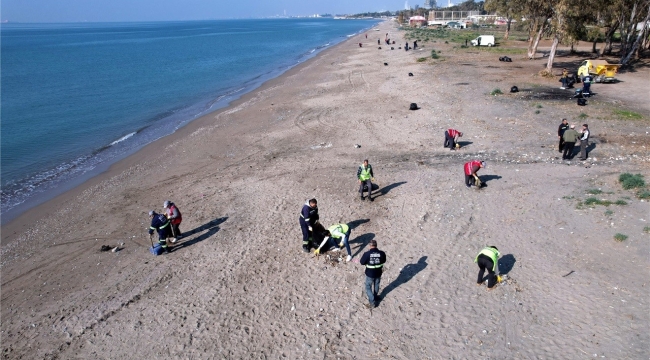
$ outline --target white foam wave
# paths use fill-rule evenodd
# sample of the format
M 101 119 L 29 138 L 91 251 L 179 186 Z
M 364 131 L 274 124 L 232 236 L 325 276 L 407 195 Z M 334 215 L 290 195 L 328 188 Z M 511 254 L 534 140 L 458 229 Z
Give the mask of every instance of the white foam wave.
M 126 140 L 130 138 L 136 134 L 138 132 L 132 132 L 112 142 L 111 142 L 109 146 L 113 146 Z

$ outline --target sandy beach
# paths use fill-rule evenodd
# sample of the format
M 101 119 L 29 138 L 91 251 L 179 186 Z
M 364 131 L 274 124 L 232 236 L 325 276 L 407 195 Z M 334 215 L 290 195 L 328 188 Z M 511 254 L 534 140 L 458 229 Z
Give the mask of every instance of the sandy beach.
M 546 65 L 546 58 L 528 61 L 514 54 L 512 63 L 498 62 L 499 53 L 457 48 L 443 41 L 419 43 L 421 50 L 403 51 L 404 33 L 385 21 L 374 31 L 355 36 L 292 69 L 224 109 L 201 118 L 112 166 L 109 171 L 2 226 L 1 273 L 2 358 L 7 359 L 150 359 L 154 358 L 357 359 L 380 358 L 411 359 L 638 359 L 650 357 L 650 234 L 650 204 L 618 183 L 620 173 L 642 173 L 650 183 L 650 67 L 619 74 L 620 83 L 594 86 L 595 95 L 586 107 L 577 106 L 569 90 L 560 90 L 558 81 L 534 75 Z M 298 217 L 303 202 L 317 197 L 321 221 L 326 226 L 341 222 L 351 224 L 352 263 L 302 252 Z M 183 213 L 183 238 L 170 254 L 154 257 L 149 253 L 148 210 L 162 211 L 163 200 L 175 201 Z M 557 149 L 557 127 L 563 117 L 576 124 L 589 123 L 593 138 L 588 161 L 562 161 Z M 365 309 L 364 269 L 357 261 L 373 239 L 388 257 L 381 283 L 382 301 L 376 309 Z M 501 252 L 500 270 L 508 279 L 491 292 L 476 284 L 475 256 L 486 245 L 496 245 Z M 356 169 L 366 157 L 373 166 L 379 188 L 374 202 L 358 200 Z M 478 190 L 464 188 L 463 163 L 476 159 L 488 162 L 479 174 L 487 187 Z M 450 127 L 464 132 L 458 152 L 443 148 L 444 131 Z M 557 57 L 556 69 L 581 63 L 579 55 Z M 616 108 L 642 114 L 643 120 L 625 120 L 612 114 Z M 375 44 L 386 32 L 396 41 L 395 50 Z M 622 204 L 588 206 L 583 201 L 593 196 Z M 119 246 L 120 252 L 99 252 L 102 245 Z M 431 48 L 440 51 L 440 59 L 430 59 Z M 625 241 L 614 241 L 617 232 L 629 236 Z M 409 103 L 418 103 L 419 111 L 409 111 Z M 497 87 L 505 94 L 489 95 Z M 521 92 L 507 93 L 516 84 Z

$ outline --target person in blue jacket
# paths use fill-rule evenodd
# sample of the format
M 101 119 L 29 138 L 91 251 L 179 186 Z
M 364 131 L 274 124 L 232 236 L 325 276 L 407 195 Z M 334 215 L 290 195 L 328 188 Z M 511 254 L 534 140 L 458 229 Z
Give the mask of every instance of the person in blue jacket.
M 317 205 L 317 201 L 314 197 L 305 203 L 302 208 L 300 216 L 299 221 L 301 227 L 303 238 L 302 247 L 304 252 L 308 253 L 312 245 L 313 237 L 312 235 L 314 226 L 318 223 L 319 218 Z
M 171 226 L 170 222 L 164 214 L 159 214 L 152 210 L 149 212 L 149 216 L 151 219 L 151 223 L 150 227 L 148 231 L 149 235 L 153 235 L 154 231 L 157 231 L 158 235 L 158 240 L 164 252 L 169 253 L 170 251 L 167 244 L 167 238 L 172 237 L 171 230 Z

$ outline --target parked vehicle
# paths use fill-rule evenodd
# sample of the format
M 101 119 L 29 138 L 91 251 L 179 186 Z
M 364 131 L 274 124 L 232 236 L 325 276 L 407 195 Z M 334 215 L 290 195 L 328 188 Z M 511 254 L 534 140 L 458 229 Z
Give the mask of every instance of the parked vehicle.
M 466 27 L 464 23 L 454 22 L 453 21 L 448 23 L 447 22 L 447 26 L 450 28 L 457 29 L 463 29 Z
M 621 64 L 610 64 L 603 60 L 584 60 L 578 69 L 577 74 L 581 79 L 590 74 L 594 77 L 594 81 L 598 83 L 603 82 L 612 82 L 616 80 L 615 76 Z
M 481 35 L 475 39 L 471 40 L 471 44 L 474 46 L 486 46 L 491 47 L 495 45 L 495 39 L 493 35 Z

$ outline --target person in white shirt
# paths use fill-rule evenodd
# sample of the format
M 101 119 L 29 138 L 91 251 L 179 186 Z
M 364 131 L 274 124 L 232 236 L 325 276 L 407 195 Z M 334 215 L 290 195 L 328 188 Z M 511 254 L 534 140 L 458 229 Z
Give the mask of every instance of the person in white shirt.
M 588 124 L 583 124 L 582 129 L 580 140 L 580 160 L 584 162 L 587 158 L 587 149 L 590 132 L 588 128 Z

